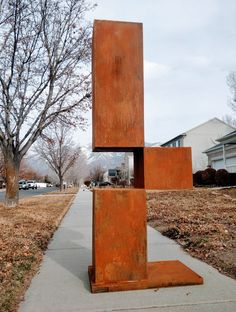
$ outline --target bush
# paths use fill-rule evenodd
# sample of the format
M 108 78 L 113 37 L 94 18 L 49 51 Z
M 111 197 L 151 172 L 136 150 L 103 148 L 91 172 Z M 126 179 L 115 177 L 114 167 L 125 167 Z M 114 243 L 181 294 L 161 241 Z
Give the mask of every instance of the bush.
M 236 186 L 236 173 L 229 173 L 230 182 L 230 186 Z
M 216 184 L 215 178 L 216 172 L 216 170 L 210 167 L 206 169 L 205 169 L 202 174 L 202 181 L 204 185 L 211 185 Z
M 215 176 L 216 184 L 219 186 L 225 186 L 230 185 L 230 176 L 227 170 L 225 169 L 219 169 L 218 171 L 217 169 Z
M 200 170 L 198 171 L 194 174 L 193 175 L 193 184 L 196 185 L 201 185 L 203 184 L 202 177 L 203 171 Z

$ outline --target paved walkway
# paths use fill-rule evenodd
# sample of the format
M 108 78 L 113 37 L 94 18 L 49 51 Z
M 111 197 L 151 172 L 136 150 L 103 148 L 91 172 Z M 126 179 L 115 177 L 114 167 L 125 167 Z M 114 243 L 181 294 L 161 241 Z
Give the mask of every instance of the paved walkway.
M 204 278 L 204 285 L 196 286 L 190 286 L 132 291 L 90 294 L 87 268 L 91 263 L 91 206 L 92 194 L 87 191 L 79 193 L 56 233 L 45 255 L 40 271 L 33 280 L 20 307 L 19 312 L 76 312 L 83 311 L 96 312 L 107 311 L 138 312 L 142 311 L 147 312 L 204 312 L 208 311 L 221 312 L 236 312 L 236 281 L 218 273 L 215 269 L 202 262 L 192 258 L 186 253 L 173 241 L 161 235 L 153 229 L 148 226 L 148 255 L 149 261 L 176 259 L 180 260 Z

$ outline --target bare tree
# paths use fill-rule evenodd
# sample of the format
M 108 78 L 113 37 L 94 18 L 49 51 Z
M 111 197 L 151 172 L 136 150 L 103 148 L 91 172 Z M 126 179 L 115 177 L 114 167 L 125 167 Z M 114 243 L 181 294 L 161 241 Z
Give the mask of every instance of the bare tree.
M 227 86 L 228 84 L 231 95 L 229 98 L 228 103 L 229 107 L 233 110 L 232 111 L 236 113 L 236 71 L 233 71 L 229 73 L 226 78 Z M 227 114 L 228 115 L 223 116 L 223 120 L 228 124 L 231 126 L 236 128 L 236 116 Z
M 37 142 L 37 145 L 35 146 L 35 150 L 41 158 L 45 160 L 49 166 L 56 174 L 59 180 L 60 186 L 60 190 L 64 189 L 63 188 L 63 180 L 65 175 L 71 167 L 73 167 L 78 157 L 80 152 L 80 148 L 75 146 L 72 139 L 71 132 L 66 126 L 62 125 L 58 126 L 59 125 L 53 125 L 53 129 L 48 130 Z
M 13 0 L 0 2 L 0 145 L 5 161 L 7 186 L 5 204 L 9 207 L 15 207 L 18 202 L 18 179 L 20 163 L 22 158 L 48 125 L 56 120 L 60 120 L 65 123 L 77 124 L 83 127 L 85 122 L 82 114 L 90 108 L 90 73 L 85 68 L 90 59 L 91 33 L 91 26 L 86 22 L 84 14 L 93 7 L 85 0 L 68 0 L 64 1 L 54 0 Z
M 70 181 L 74 183 L 72 184 L 79 186 L 77 185 L 81 184 L 84 180 L 89 174 L 89 170 L 87 162 L 87 158 L 85 154 L 81 151 L 73 166 L 73 167 L 70 168 L 66 174 L 66 178 Z
M 233 110 L 236 111 L 236 71 L 233 71 L 229 73 L 226 79 L 227 83 L 227 84 L 229 87 L 230 91 L 232 95 L 230 99 L 230 101 L 229 103 Z
M 105 172 L 105 170 L 99 165 L 98 165 L 94 167 L 90 170 L 90 179 L 93 181 L 97 182 L 101 182 L 103 180 L 103 176 Z
M 42 176 L 37 173 L 30 165 L 26 157 L 24 157 L 21 162 L 19 172 L 19 178 L 22 179 L 28 180 L 30 179 L 37 180 L 41 180 L 42 178 Z
M 227 123 L 229 125 L 236 128 L 236 118 L 232 117 L 234 116 L 229 115 L 225 115 L 224 117 L 223 115 L 223 121 Z
M 5 181 L 5 165 L 3 156 L 0 150 L 0 178 L 3 178 Z

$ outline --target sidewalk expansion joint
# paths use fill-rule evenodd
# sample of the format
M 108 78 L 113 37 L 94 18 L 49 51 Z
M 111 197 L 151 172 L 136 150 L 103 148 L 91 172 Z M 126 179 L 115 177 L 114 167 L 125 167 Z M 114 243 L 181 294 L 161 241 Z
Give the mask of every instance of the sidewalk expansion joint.
M 234 299 L 227 299 L 229 300 L 224 300 L 206 301 L 202 301 L 189 303 L 173 304 L 154 305 L 150 306 L 142 307 L 116 308 L 109 310 L 110 311 L 108 312 L 130 311 L 128 310 L 133 311 L 146 310 L 156 308 L 162 309 L 176 307 L 180 307 L 202 305 L 225 304 L 223 303 L 236 303 L 236 300 Z

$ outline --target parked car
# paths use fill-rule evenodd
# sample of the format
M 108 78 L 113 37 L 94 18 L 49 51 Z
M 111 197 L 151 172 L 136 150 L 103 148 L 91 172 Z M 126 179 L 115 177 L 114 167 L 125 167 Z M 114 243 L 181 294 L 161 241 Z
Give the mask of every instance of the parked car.
M 27 183 L 28 183 L 28 187 L 32 189 L 37 189 L 37 182 L 36 184 L 35 180 L 28 180 Z
M 112 186 L 113 184 L 108 181 L 104 181 L 106 182 L 99 182 L 99 187 L 101 187 Z
M 29 188 L 28 184 L 26 180 L 20 180 L 19 183 L 19 190 L 23 189 L 24 190 L 28 190 Z

